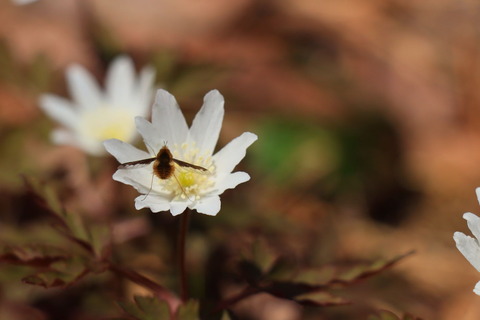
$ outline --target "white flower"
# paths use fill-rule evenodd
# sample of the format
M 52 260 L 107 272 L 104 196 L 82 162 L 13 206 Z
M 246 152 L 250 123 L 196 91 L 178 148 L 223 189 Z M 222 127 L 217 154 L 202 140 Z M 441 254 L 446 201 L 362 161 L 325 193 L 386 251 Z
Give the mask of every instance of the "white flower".
M 137 136 L 134 120 L 135 116 L 146 116 L 149 111 L 149 107 L 153 93 L 154 69 L 145 67 L 137 78 L 132 60 L 125 55 L 114 60 L 108 70 L 105 83 L 106 89 L 103 93 L 90 73 L 79 65 L 73 65 L 68 68 L 66 74 L 70 92 L 73 98 L 73 103 L 57 96 L 48 94 L 42 96 L 40 100 L 40 106 L 46 114 L 61 124 L 65 128 L 53 130 L 52 137 L 53 143 L 72 145 L 77 147 L 92 155 L 102 155 L 106 152 L 101 142 L 111 138 L 117 138 L 131 143 Z
M 36 0 L 12 0 L 13 3 L 19 5 L 24 5 L 38 1 Z
M 475 238 L 468 236 L 461 232 L 455 232 L 453 237 L 456 243 L 457 248 L 472 265 L 476 269 L 480 272 L 480 218 L 472 213 L 468 212 L 463 215 L 463 219 L 467 220 L 467 224 L 470 230 Z M 480 295 L 480 280 L 476 285 L 473 291 L 475 294 Z M 478 199 L 480 202 L 480 188 L 476 188 L 476 194 Z
M 155 157 L 157 152 L 165 145 L 171 151 L 173 158 L 193 164 L 208 169 L 208 174 L 190 170 L 184 170 L 176 165 L 173 177 L 163 180 L 153 175 L 153 164 L 137 167 L 120 169 L 113 175 L 113 179 L 133 186 L 142 194 L 135 199 L 135 205 L 137 209 L 148 207 L 153 212 L 165 211 L 170 210 L 172 215 L 177 215 L 183 212 L 187 207 L 201 213 L 209 215 L 216 215 L 220 209 L 220 195 L 227 189 L 235 188 L 239 184 L 249 180 L 250 176 L 244 172 L 232 172 L 235 167 L 244 157 L 247 149 L 258 138 L 255 134 L 247 132 L 236 138 L 213 156 L 213 152 L 219 136 L 224 114 L 224 100 L 222 95 L 216 90 L 211 91 L 205 96 L 203 105 L 193 121 L 192 126 L 188 128 L 186 121 L 174 97 L 169 93 L 163 90 L 158 90 L 152 112 L 152 124 L 141 117 L 136 117 L 136 125 L 147 147 L 154 150 L 148 153 L 116 139 L 108 140 L 104 144 L 108 152 L 112 154 L 120 163 Z

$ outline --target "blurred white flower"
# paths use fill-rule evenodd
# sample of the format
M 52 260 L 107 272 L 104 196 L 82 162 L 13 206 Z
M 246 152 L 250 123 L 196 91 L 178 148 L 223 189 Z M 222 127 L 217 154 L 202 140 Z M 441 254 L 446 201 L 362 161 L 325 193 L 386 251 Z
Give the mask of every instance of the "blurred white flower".
M 77 147 L 92 155 L 102 155 L 106 152 L 101 142 L 114 137 L 131 143 L 137 136 L 134 120 L 136 116 L 147 116 L 153 95 L 154 69 L 145 66 L 137 78 L 132 60 L 128 57 L 122 56 L 114 60 L 110 66 L 106 76 L 105 87 L 105 92 L 102 92 L 92 75 L 80 65 L 71 65 L 66 72 L 68 87 L 74 101 L 71 102 L 55 95 L 45 94 L 40 99 L 40 106 L 46 114 L 61 124 L 64 128 L 53 130 L 52 139 L 54 143 L 72 145 Z
M 472 233 L 475 238 L 473 238 L 461 232 L 455 232 L 453 237 L 456 243 L 458 249 L 471 264 L 476 269 L 480 272 L 480 218 L 472 213 L 468 212 L 463 215 L 463 217 L 467 222 L 468 227 Z M 478 295 L 480 295 L 480 280 L 475 286 L 473 292 Z M 476 188 L 476 194 L 478 199 L 480 202 L 480 188 Z
M 208 174 L 194 170 L 187 170 L 177 165 L 173 176 L 167 179 L 160 179 L 153 174 L 153 162 L 145 166 L 138 166 L 130 168 L 120 168 L 113 176 L 114 180 L 133 186 L 142 194 L 135 199 L 135 205 L 137 209 L 148 207 L 153 212 L 166 211 L 170 210 L 172 215 L 177 215 L 183 212 L 187 207 L 201 213 L 209 215 L 215 215 L 219 212 L 221 204 L 219 195 L 227 189 L 235 188 L 239 184 L 249 180 L 250 176 L 244 172 L 232 172 L 235 167 L 244 157 L 247 149 L 258 138 L 255 134 L 247 132 L 236 138 L 213 156 L 213 152 L 219 136 L 224 114 L 224 100 L 222 95 L 216 90 L 211 91 L 205 96 L 203 105 L 193 121 L 192 126 L 188 128 L 186 121 L 174 97 L 169 93 L 163 90 L 158 90 L 152 112 L 152 124 L 141 117 L 136 117 L 136 125 L 147 147 L 153 149 L 149 154 L 117 139 L 108 140 L 104 144 L 107 150 L 121 163 L 155 157 L 157 152 L 165 145 L 171 151 L 173 158 L 208 169 Z
M 36 0 L 12 0 L 13 3 L 19 5 L 24 5 L 38 1 Z

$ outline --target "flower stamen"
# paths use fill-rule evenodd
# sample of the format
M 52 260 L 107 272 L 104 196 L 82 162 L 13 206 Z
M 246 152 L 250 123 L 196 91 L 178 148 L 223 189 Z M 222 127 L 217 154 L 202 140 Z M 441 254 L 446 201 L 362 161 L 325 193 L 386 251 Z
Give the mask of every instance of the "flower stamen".
M 175 164 L 173 177 L 164 180 L 160 179 L 156 179 L 156 186 L 164 192 L 170 193 L 173 200 L 186 200 L 195 201 L 199 199 L 204 195 L 211 191 L 215 183 L 214 179 L 215 167 L 212 157 L 203 153 L 196 147 L 194 143 L 183 143 L 180 147 L 173 145 L 171 151 L 174 158 L 208 169 L 208 172 L 202 171 L 187 167 L 183 167 Z

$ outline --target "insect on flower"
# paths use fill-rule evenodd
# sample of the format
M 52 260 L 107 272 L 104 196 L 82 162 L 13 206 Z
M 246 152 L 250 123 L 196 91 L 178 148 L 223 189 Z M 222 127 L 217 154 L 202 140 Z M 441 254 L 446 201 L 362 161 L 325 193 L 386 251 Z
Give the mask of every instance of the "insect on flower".
M 119 169 L 122 169 L 134 166 L 141 165 L 147 165 L 154 161 L 153 169 L 156 176 L 161 179 L 168 179 L 174 174 L 175 168 L 174 163 L 182 167 L 191 168 L 205 172 L 209 172 L 206 168 L 199 166 L 186 162 L 173 158 L 172 154 L 167 146 L 163 146 L 155 157 L 123 163 L 119 167 Z
M 179 215 L 188 208 L 203 214 L 214 216 L 221 210 L 220 195 L 228 189 L 233 189 L 238 185 L 249 180 L 250 176 L 246 172 L 233 170 L 246 154 L 246 149 L 258 139 L 254 133 L 246 132 L 231 141 L 215 154 L 214 151 L 222 125 L 224 113 L 224 98 L 217 90 L 213 90 L 205 95 L 203 105 L 194 118 L 190 127 L 188 125 L 174 96 L 164 90 L 158 90 L 152 109 L 152 121 L 150 122 L 141 117 L 136 118 L 137 129 L 141 135 L 147 149 L 158 151 L 157 155 L 138 149 L 130 144 L 117 139 L 111 139 L 104 142 L 105 148 L 122 164 L 113 176 L 114 180 L 133 186 L 140 194 L 135 200 L 135 209 L 150 208 L 151 212 L 169 211 L 173 215 Z
M 172 154 L 165 144 L 159 151 L 155 157 L 140 160 L 132 161 L 121 164 L 118 168 L 123 169 L 137 166 L 148 165 L 153 162 L 153 174 L 160 179 L 165 180 L 170 178 L 173 176 L 177 181 L 184 194 L 188 197 L 186 193 L 178 179 L 175 175 L 175 164 L 181 167 L 186 168 L 194 169 L 199 171 L 203 173 L 208 173 L 208 169 L 203 167 L 173 158 Z

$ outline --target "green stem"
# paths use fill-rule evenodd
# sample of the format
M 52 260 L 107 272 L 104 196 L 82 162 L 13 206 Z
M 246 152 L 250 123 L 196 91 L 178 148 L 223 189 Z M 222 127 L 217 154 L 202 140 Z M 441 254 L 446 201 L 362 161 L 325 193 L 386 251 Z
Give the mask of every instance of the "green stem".
M 178 236 L 177 250 L 178 254 L 178 263 L 180 274 L 180 296 L 183 302 L 187 301 L 189 296 L 188 291 L 187 277 L 185 261 L 185 251 L 186 237 L 188 229 L 190 210 L 188 209 L 180 216 L 180 228 Z

